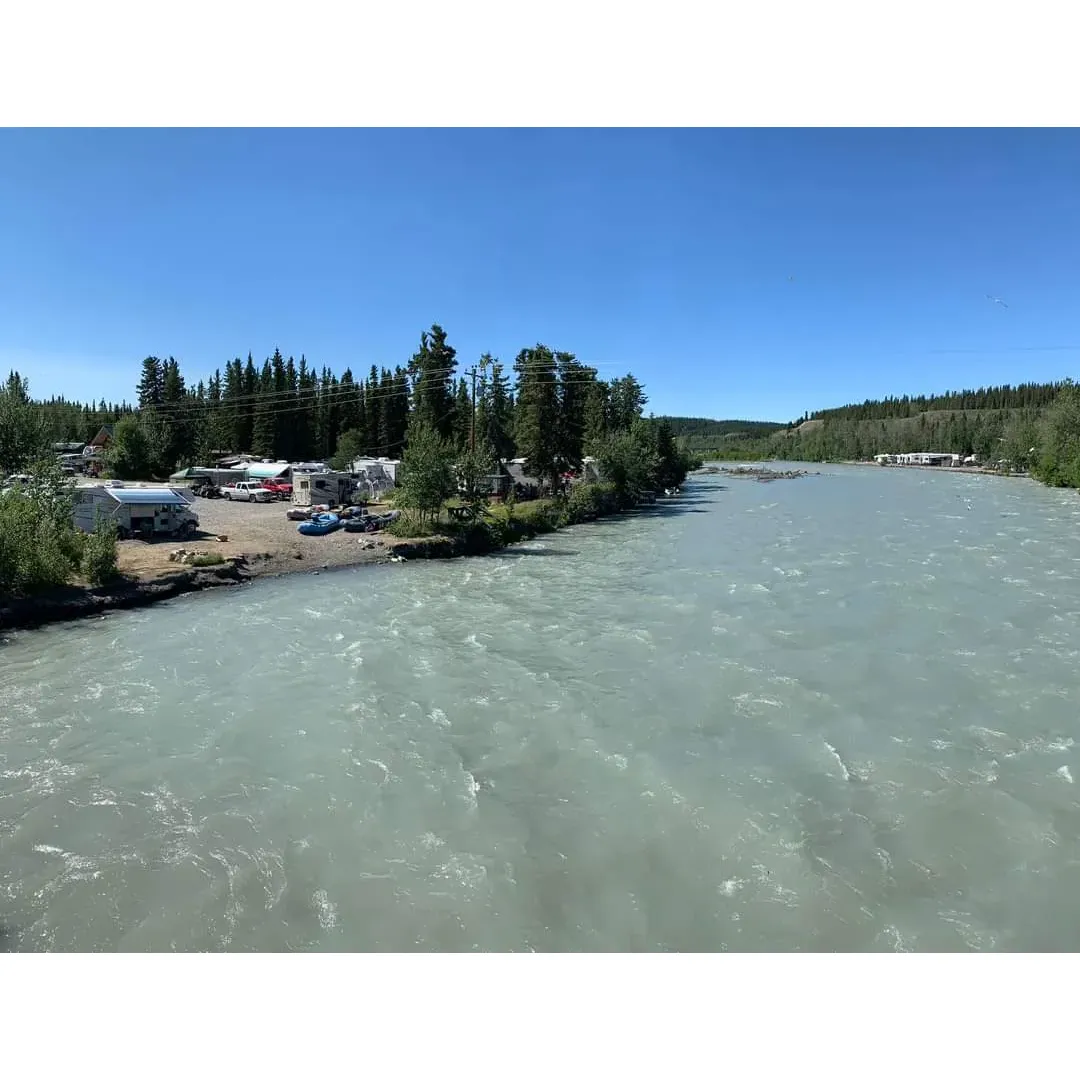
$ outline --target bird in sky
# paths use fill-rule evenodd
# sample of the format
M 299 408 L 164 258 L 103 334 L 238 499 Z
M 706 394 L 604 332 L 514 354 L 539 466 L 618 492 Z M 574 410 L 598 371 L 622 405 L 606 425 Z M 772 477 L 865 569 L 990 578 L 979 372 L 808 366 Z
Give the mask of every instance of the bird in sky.
M 1001 306 L 1006 308 L 1009 306 L 1001 298 L 986 294 L 986 298 L 993 303 Z

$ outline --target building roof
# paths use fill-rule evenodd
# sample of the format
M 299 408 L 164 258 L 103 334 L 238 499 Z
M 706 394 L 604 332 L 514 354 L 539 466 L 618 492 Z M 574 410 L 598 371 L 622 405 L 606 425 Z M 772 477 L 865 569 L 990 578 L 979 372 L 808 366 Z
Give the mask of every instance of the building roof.
M 170 489 L 150 488 L 106 488 L 107 493 L 119 503 L 127 505 L 188 505 L 189 500 L 179 493 Z
M 244 466 L 249 478 L 257 480 L 272 479 L 287 473 L 292 467 L 287 463 L 262 463 L 252 462 Z
M 525 486 L 540 486 L 540 481 L 538 478 L 528 475 L 525 470 L 525 466 L 516 459 L 506 465 L 506 470 L 515 483 L 519 483 Z

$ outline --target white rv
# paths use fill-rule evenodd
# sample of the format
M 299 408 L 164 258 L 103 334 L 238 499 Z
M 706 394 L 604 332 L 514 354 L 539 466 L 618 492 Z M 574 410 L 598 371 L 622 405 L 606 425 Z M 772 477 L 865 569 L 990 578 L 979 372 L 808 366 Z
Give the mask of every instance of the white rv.
M 93 531 L 102 516 L 115 522 L 119 538 L 167 536 L 189 538 L 195 535 L 199 525 L 198 517 L 183 494 L 171 488 L 114 488 L 100 485 L 78 489 L 74 506 L 73 519 L 76 528 L 88 533 Z

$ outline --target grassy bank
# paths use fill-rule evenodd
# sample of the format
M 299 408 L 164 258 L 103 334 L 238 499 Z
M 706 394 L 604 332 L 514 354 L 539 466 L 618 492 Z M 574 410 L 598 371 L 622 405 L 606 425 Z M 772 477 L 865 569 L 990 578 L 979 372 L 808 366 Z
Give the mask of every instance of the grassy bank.
M 502 504 L 487 508 L 480 520 L 462 524 L 441 522 L 433 528 L 419 530 L 407 516 L 396 523 L 394 533 L 399 539 L 393 549 L 394 554 L 403 558 L 447 558 L 490 553 L 520 542 L 567 527 L 623 513 L 655 498 L 650 492 L 636 498 L 620 497 L 612 485 L 601 483 L 584 483 L 574 486 L 566 497 L 533 500 L 513 505 Z

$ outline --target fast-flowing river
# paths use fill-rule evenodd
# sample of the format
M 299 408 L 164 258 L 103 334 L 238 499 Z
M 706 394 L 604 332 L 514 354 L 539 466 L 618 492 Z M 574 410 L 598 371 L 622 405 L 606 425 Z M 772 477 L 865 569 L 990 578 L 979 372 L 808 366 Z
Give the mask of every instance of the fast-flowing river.
M 16 637 L 0 646 L 0 947 L 12 950 L 1080 950 L 1080 817 L 1076 736 L 1080 718 L 1080 497 L 1018 480 L 904 469 L 822 468 L 822 475 L 766 484 L 707 475 L 691 479 L 680 501 L 631 518 L 586 525 L 488 558 L 296 576 Z

